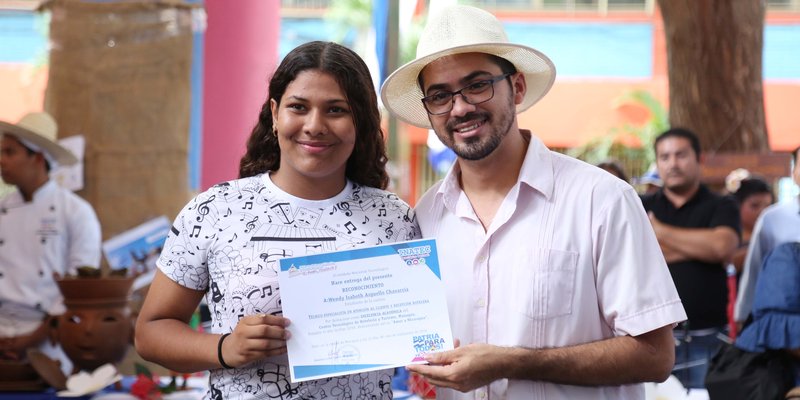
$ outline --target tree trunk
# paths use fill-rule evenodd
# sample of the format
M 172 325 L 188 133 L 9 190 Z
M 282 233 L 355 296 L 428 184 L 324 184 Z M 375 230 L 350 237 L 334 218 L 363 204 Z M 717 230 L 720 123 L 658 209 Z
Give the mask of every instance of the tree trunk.
M 698 134 L 702 148 L 712 154 L 718 151 L 731 152 L 768 152 L 762 81 L 762 62 L 765 1 L 755 0 L 732 1 L 728 0 L 658 0 L 663 18 L 667 47 L 670 105 L 669 118 L 671 126 L 688 128 Z

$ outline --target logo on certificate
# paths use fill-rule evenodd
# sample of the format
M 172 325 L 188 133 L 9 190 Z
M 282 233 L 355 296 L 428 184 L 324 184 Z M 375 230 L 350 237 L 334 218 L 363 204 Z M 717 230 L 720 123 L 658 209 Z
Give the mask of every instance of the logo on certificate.
M 336 270 L 337 268 L 336 264 L 331 262 L 325 262 L 323 263 L 306 265 L 301 268 L 296 267 L 293 263 L 287 270 L 289 277 L 302 276 L 312 275 Z
M 413 361 L 423 360 L 424 355 L 444 349 L 445 340 L 437 333 L 432 334 L 418 335 L 413 336 L 413 344 L 416 354 L 416 356 Z
M 431 245 L 423 245 L 425 246 L 420 246 L 405 248 L 398 249 L 398 253 L 407 265 L 410 266 L 418 265 L 426 263 L 426 258 L 431 255 Z

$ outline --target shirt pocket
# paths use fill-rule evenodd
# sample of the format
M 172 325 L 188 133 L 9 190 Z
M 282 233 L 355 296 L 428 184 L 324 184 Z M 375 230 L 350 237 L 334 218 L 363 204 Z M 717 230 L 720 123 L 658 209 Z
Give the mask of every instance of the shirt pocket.
M 575 288 L 578 253 L 569 251 L 541 248 L 537 248 L 522 252 L 518 265 L 514 272 L 515 278 L 512 285 L 514 290 L 515 298 L 514 306 L 517 312 L 536 320 L 548 319 L 571 314 Z

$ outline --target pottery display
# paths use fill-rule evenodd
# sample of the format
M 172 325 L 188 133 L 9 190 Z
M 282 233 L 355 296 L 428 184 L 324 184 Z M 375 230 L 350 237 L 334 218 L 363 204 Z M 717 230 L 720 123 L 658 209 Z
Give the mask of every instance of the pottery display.
M 67 277 L 56 280 L 63 296 L 67 312 L 57 317 L 57 323 L 54 329 L 54 336 L 75 366 L 76 370 L 92 371 L 106 363 L 116 364 L 123 359 L 132 342 L 133 334 L 133 323 L 129 304 L 133 277 L 116 277 L 110 276 L 94 278 Z

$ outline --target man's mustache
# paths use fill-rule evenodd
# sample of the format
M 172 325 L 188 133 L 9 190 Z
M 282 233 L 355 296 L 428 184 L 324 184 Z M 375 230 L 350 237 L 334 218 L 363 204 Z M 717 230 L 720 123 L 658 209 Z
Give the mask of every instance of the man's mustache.
M 472 112 L 460 117 L 456 117 L 448 121 L 446 125 L 447 129 L 451 131 L 455 130 L 455 126 L 473 120 L 479 119 L 489 121 L 491 116 L 487 113 Z

